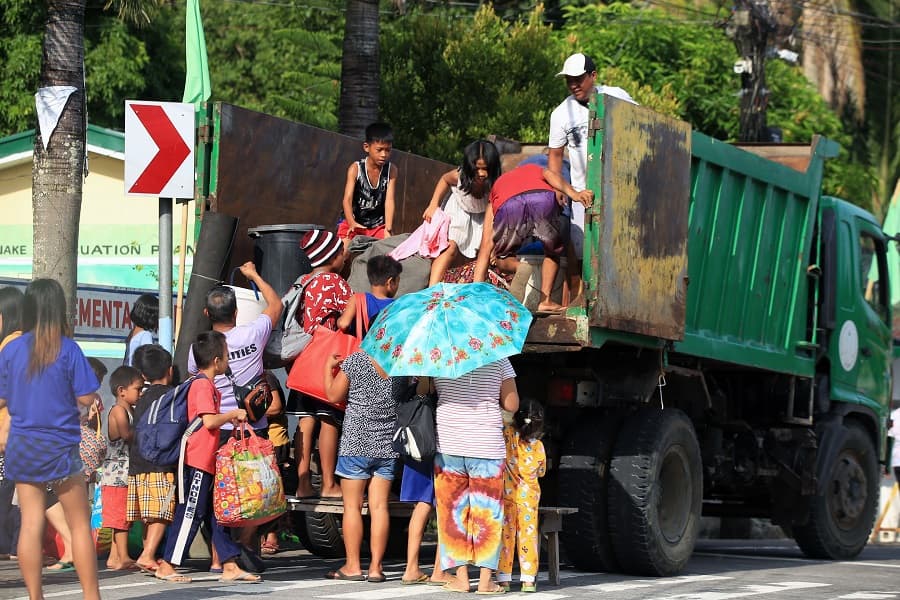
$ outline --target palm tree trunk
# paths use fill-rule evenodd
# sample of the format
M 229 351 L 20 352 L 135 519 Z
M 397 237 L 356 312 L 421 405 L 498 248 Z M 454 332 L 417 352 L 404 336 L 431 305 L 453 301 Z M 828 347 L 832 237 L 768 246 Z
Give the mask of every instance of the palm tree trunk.
M 78 88 L 69 98 L 58 124 L 45 149 L 39 133 L 35 136 L 33 170 L 33 240 L 34 244 L 33 277 L 48 277 L 57 279 L 65 290 L 70 317 L 74 323 L 76 305 L 77 267 L 77 246 L 81 206 L 85 151 L 84 40 L 84 16 L 86 0 L 49 0 L 39 87 L 65 85 Z
M 341 90 L 339 110 L 339 132 L 362 140 L 366 125 L 378 120 L 378 113 L 380 74 L 379 51 L 379 3 L 375 0 L 346 0 L 346 10 L 345 33 L 343 43 L 341 78 Z

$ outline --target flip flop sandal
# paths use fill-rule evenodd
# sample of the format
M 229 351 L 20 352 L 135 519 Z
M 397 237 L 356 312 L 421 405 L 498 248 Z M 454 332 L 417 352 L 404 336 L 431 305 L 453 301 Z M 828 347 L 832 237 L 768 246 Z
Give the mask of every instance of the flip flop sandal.
M 247 572 L 243 572 L 235 577 L 231 578 L 222 577 L 218 579 L 218 582 L 223 583 L 246 584 L 257 584 L 262 582 L 262 579 L 258 576 Z
M 68 562 L 59 561 L 55 563 L 44 568 L 46 570 L 52 572 L 70 572 L 75 570 L 74 563 Z
M 339 569 L 337 570 L 328 572 L 325 576 L 325 578 L 334 580 L 353 581 L 366 581 L 366 576 L 362 574 L 354 575 L 348 575 Z
M 167 583 L 180 584 L 184 584 L 191 583 L 192 579 L 183 575 L 179 573 L 174 573 L 166 576 L 162 576 L 155 572 L 154 577 L 159 580 Z
M 498 585 L 495 589 L 487 591 L 476 590 L 475 595 L 500 595 L 506 593 L 506 589 Z
M 386 581 L 386 577 L 383 573 L 379 575 L 370 575 L 367 577 L 367 581 L 371 583 L 382 583 Z
M 406 585 L 427 584 L 429 580 L 429 575 L 423 574 L 415 579 L 411 580 L 407 580 L 401 579 L 401 584 Z
M 447 582 L 441 586 L 445 591 L 457 593 L 469 593 L 469 589 L 462 590 L 452 586 L 450 582 Z

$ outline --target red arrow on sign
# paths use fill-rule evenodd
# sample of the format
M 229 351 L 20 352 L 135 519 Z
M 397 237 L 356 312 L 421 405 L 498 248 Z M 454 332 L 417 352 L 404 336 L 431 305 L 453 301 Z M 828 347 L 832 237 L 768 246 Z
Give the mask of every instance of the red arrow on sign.
M 161 106 L 151 105 L 129 104 L 159 150 L 128 191 L 132 193 L 141 193 L 154 194 L 163 189 L 184 161 L 190 154 L 190 149 L 184 141 Z

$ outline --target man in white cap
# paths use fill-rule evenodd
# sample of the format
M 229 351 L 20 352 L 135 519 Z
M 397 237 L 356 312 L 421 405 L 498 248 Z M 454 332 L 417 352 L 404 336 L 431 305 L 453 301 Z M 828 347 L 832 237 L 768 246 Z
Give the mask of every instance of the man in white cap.
M 557 76 L 565 76 L 567 89 L 572 93 L 551 113 L 549 138 L 548 169 L 561 175 L 565 147 L 569 152 L 571 185 L 577 192 L 586 189 L 587 147 L 589 103 L 594 94 L 607 94 L 634 103 L 633 99 L 626 91 L 619 87 L 596 85 L 597 72 L 594 60 L 582 53 L 576 53 L 568 57 Z M 571 204 L 570 248 L 569 261 L 570 287 L 577 297 L 581 295 L 580 263 L 583 256 L 585 209 L 583 205 L 577 202 Z

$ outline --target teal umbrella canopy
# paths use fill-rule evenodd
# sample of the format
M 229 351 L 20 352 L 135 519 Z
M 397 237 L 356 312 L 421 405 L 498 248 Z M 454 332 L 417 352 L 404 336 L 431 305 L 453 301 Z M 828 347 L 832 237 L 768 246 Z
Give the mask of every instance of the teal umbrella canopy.
M 361 346 L 390 376 L 411 375 L 456 378 L 484 365 L 521 352 L 532 318 L 531 313 L 509 293 L 487 283 L 456 284 L 440 283 L 418 292 L 403 295 L 383 310 L 372 324 Z

